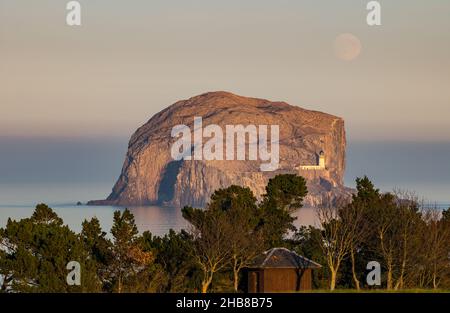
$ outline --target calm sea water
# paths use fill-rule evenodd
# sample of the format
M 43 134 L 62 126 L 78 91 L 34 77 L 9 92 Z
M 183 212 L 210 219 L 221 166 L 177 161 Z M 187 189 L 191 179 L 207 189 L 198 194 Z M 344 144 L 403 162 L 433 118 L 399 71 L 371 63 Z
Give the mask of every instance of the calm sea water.
M 114 211 L 118 210 L 123 211 L 125 207 L 105 206 L 97 206 L 75 205 L 79 201 L 85 203 L 91 199 L 104 198 L 108 193 L 111 188 L 111 184 L 89 183 L 73 183 L 56 184 L 50 183 L 42 183 L 22 184 L 16 183 L 12 185 L 0 184 L 0 199 L 10 204 L 0 204 L 0 227 L 4 227 L 10 217 L 17 220 L 31 216 L 37 203 L 46 203 L 58 214 L 71 229 L 77 232 L 81 231 L 81 224 L 85 219 L 90 220 L 93 216 L 98 218 L 104 231 L 109 231 L 112 226 Z M 134 214 L 136 223 L 140 232 L 147 231 L 151 231 L 155 235 L 161 236 L 167 233 L 169 229 L 179 230 L 188 227 L 188 223 L 182 218 L 181 208 L 168 207 L 149 206 L 145 207 L 129 207 L 130 211 Z M 18 196 L 19 193 L 24 196 Z
M 0 199 L 10 204 L 0 204 L 0 227 L 4 227 L 9 217 L 17 220 L 31 216 L 37 203 L 48 203 L 71 229 L 77 232 L 81 231 L 81 223 L 94 217 L 98 218 L 104 231 L 109 232 L 112 226 L 114 210 L 124 211 L 125 207 L 107 206 L 96 206 L 76 205 L 77 201 L 85 202 L 91 199 L 103 198 L 108 194 L 110 185 L 88 183 L 82 184 L 48 184 L 5 185 L 0 183 Z M 172 229 L 177 231 L 189 228 L 189 223 L 182 217 L 181 208 L 152 206 L 128 207 L 134 215 L 139 232 L 150 231 L 153 235 L 162 236 Z M 316 209 L 305 207 L 293 213 L 296 218 L 295 226 L 312 225 L 318 226 Z M 437 206 L 442 209 L 450 207 L 449 203 L 436 202 Z M 16 196 L 19 190 L 23 197 Z
M 108 206 L 75 206 L 78 201 L 85 203 L 89 200 L 106 198 L 120 172 L 127 145 L 127 139 L 107 139 L 97 140 L 0 138 L 0 227 L 4 227 L 8 218 L 19 219 L 31 216 L 36 203 L 48 203 L 73 231 L 80 231 L 82 222 L 95 216 L 99 219 L 104 230 L 109 231 L 112 225 L 113 212 L 125 208 Z M 436 203 L 441 208 L 450 208 L 450 144 L 434 143 L 375 143 L 349 143 L 347 155 L 347 169 L 345 177 L 345 184 L 353 188 L 355 178 L 368 175 L 381 191 L 390 191 L 396 187 L 416 192 L 419 197 L 432 204 Z M 188 227 L 188 223 L 182 217 L 180 208 L 149 206 L 151 207 L 130 207 L 140 231 L 150 230 L 154 235 L 163 235 L 171 228 L 177 230 Z M 296 225 L 316 224 L 316 216 L 313 208 L 303 208 L 294 214 L 297 218 Z
M 169 229 L 173 229 L 177 231 L 183 229 L 188 229 L 188 223 L 183 219 L 180 208 L 165 208 L 154 206 L 147 207 L 131 207 L 130 210 L 134 215 L 139 232 L 150 231 L 153 235 L 162 236 L 167 233 Z M 89 220 L 93 217 L 97 217 L 100 220 L 103 231 L 109 232 L 112 226 L 114 211 L 119 210 L 121 211 L 125 209 L 121 207 L 103 206 L 82 206 L 58 204 L 56 205 L 51 205 L 52 209 L 59 215 L 70 228 L 76 232 L 81 232 L 81 224 L 85 219 Z M 0 206 L 0 226 L 3 227 L 7 224 L 8 217 L 18 220 L 23 218 L 30 217 L 34 210 L 34 206 Z
M 76 205 L 76 202 L 80 200 L 84 203 L 94 195 L 98 198 L 101 195 L 106 195 L 109 185 L 87 183 L 83 185 L 75 184 L 54 185 L 49 183 L 44 186 L 37 184 L 30 184 L 10 186 L 0 184 L 0 199 L 8 199 L 13 204 L 4 205 L 0 205 L 0 228 L 6 225 L 8 218 L 19 220 L 31 216 L 35 208 L 35 204 L 40 203 L 47 203 L 64 221 L 71 229 L 77 232 L 81 231 L 81 223 L 94 217 L 98 218 L 104 231 L 109 231 L 112 226 L 114 211 L 118 210 L 123 211 L 126 207 L 110 206 L 96 206 Z M 189 228 L 189 223 L 182 217 L 181 208 L 171 207 L 149 206 L 140 206 L 138 207 L 127 207 L 133 213 L 139 232 L 150 231 L 153 235 L 162 236 L 172 229 L 177 231 Z M 305 225 L 311 225 L 315 224 L 316 217 L 314 208 L 303 208 L 292 215 L 297 216 L 296 226 Z M 15 194 L 19 190 L 26 196 L 17 201 Z M 26 204 L 20 204 L 20 201 L 26 201 Z M 57 194 L 57 197 L 53 197 L 52 194 Z M 53 198 L 59 201 L 54 203 Z M 37 203 L 34 199 L 40 199 Z M 78 199 L 75 201 L 70 199 Z

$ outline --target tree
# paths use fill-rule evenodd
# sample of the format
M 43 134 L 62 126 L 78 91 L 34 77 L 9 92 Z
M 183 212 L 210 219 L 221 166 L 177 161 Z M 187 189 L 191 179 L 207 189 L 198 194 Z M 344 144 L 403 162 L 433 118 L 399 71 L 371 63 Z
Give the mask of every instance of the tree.
M 234 185 L 224 189 L 219 189 L 211 196 L 211 201 L 208 205 L 208 210 L 217 211 L 225 214 L 225 219 L 224 223 L 228 223 L 227 229 L 231 230 L 228 236 L 228 244 L 230 248 L 231 268 L 233 272 L 233 283 L 234 291 L 237 292 L 239 284 L 239 274 L 244 267 L 249 266 L 257 255 L 263 252 L 264 246 L 262 231 L 258 228 L 260 221 L 260 213 L 256 204 L 257 200 L 249 188 Z
M 303 200 L 307 193 L 306 181 L 303 177 L 291 174 L 282 174 L 270 179 L 266 188 L 266 192 L 260 205 L 262 220 L 262 229 L 265 243 L 268 248 L 283 244 L 284 237 L 287 232 L 296 230 L 293 224 L 295 220 L 291 215 L 293 210 L 301 208 L 303 204 Z
M 226 214 L 217 210 L 207 210 L 195 209 L 191 207 L 184 207 L 182 210 L 184 219 L 185 218 L 193 225 L 190 231 L 194 241 L 193 245 L 192 256 L 203 272 L 203 276 L 201 284 L 201 289 L 202 293 L 206 293 L 210 286 L 216 273 L 227 266 L 230 255 L 231 254 L 228 239 L 231 232 L 230 225 L 226 220 Z
M 96 272 L 103 285 L 107 284 L 108 273 L 107 272 L 110 265 L 113 259 L 111 250 L 112 248 L 112 244 L 110 240 L 106 238 L 106 232 L 102 231 L 99 220 L 95 217 L 89 221 L 85 220 L 82 224 L 82 229 L 80 236 L 82 242 L 85 250 L 89 255 L 91 259 L 95 262 Z
M 407 282 L 405 281 L 408 274 L 408 270 L 413 268 L 415 264 L 412 264 L 413 256 L 418 253 L 417 239 L 418 237 L 417 230 L 420 226 L 421 221 L 420 216 L 418 200 L 417 196 L 413 192 L 398 190 L 394 190 L 394 196 L 396 200 L 396 218 L 398 230 L 399 243 L 401 248 L 396 258 L 398 261 L 398 275 L 394 287 L 396 290 L 404 288 Z
M 144 232 L 143 237 L 145 251 L 150 251 L 155 254 L 155 263 L 159 265 L 164 271 L 166 277 L 164 281 L 163 292 L 191 292 L 195 290 L 199 283 L 199 270 L 192 256 L 193 244 L 193 240 L 190 234 L 183 230 L 178 233 L 171 229 L 168 234 L 161 237 L 153 237 L 150 232 Z
M 297 209 L 303 207 L 303 198 L 307 195 L 307 191 L 306 182 L 304 178 L 300 176 L 292 174 L 283 174 L 273 177 L 275 178 L 270 179 L 266 188 L 266 193 L 264 196 L 264 200 L 272 205 L 289 211 Z
M 445 222 L 450 222 L 450 208 L 446 209 L 448 210 L 443 210 L 442 213 L 442 221 Z
M 417 211 L 418 207 L 415 199 L 407 199 L 405 194 L 403 199 L 397 195 L 387 193 L 380 196 L 378 200 L 374 202 L 368 219 L 371 227 L 374 231 L 375 240 L 378 244 L 374 247 L 384 262 L 386 273 L 386 286 L 388 290 L 393 289 L 400 289 L 404 287 L 405 283 L 405 279 L 414 248 L 414 240 L 417 224 L 420 219 Z
M 90 259 L 77 235 L 69 229 L 51 208 L 44 204 L 39 204 L 31 217 L 17 221 L 9 219 L 5 228 L 0 230 L 0 274 L 4 278 L 0 287 L 2 291 L 25 292 L 76 292 L 99 291 L 101 285 L 96 275 L 94 263 Z M 67 274 L 66 265 L 72 261 L 78 261 L 81 266 L 81 286 L 69 286 L 66 281 Z
M 386 289 L 401 289 L 408 285 L 414 285 L 412 278 L 417 269 L 414 259 L 420 252 L 418 231 L 423 223 L 420 217 L 417 197 L 411 192 L 396 190 L 392 193 L 381 194 L 367 177 L 357 179 L 357 193 L 352 197 L 352 201 L 347 207 L 358 213 L 361 217 L 356 226 L 354 238 L 349 250 L 352 276 L 356 289 L 360 287 L 358 272 L 363 272 L 363 268 L 369 261 L 380 260 L 383 266 L 383 271 L 386 275 Z
M 152 253 L 143 250 L 143 242 L 138 236 L 138 231 L 132 213 L 127 209 L 122 213 L 119 211 L 114 212 L 114 223 L 111 229 L 111 233 L 113 237 L 112 257 L 113 259 L 109 269 L 109 276 L 113 291 L 120 293 L 124 291 L 144 291 L 148 292 L 157 290 L 162 278 L 159 273 L 158 269 L 154 265 L 154 257 Z
M 51 224 L 60 226 L 63 224 L 63 220 L 50 208 L 45 204 L 38 204 L 35 209 L 35 210 L 32 215 L 31 220 L 36 223 L 38 224 L 53 225 Z
M 318 218 L 322 229 L 321 230 L 320 245 L 325 256 L 327 266 L 330 272 L 330 290 L 333 291 L 336 286 L 337 275 L 344 258 L 347 256 L 355 242 L 355 239 L 358 235 L 358 225 L 361 221 L 362 216 L 360 211 L 353 207 L 349 206 L 346 207 L 342 206 L 334 207 L 327 203 L 318 208 Z
M 362 178 L 356 178 L 356 185 L 357 193 L 352 196 L 352 202 L 342 209 L 345 214 L 341 214 L 344 222 L 351 223 L 356 223 L 349 252 L 351 265 L 351 273 L 355 288 L 359 291 L 361 287 L 359 275 L 364 271 L 365 265 L 363 261 L 363 267 L 360 266 L 360 259 L 367 258 L 367 254 L 371 253 L 367 249 L 367 242 L 370 237 L 371 228 L 367 222 L 367 217 L 369 214 L 370 208 L 370 204 L 379 199 L 380 195 L 379 190 L 374 187 L 373 183 L 366 176 Z M 346 218 L 350 218 L 350 221 L 346 221 Z M 358 221 L 354 220 L 358 217 Z
M 422 214 L 422 218 L 424 222 L 422 227 L 417 230 L 420 235 L 420 252 L 416 258 L 416 261 L 419 265 L 415 272 L 419 279 L 418 284 L 419 286 L 424 287 L 430 286 L 434 289 L 436 289 L 440 286 L 442 281 L 445 283 L 446 278 L 450 277 L 450 265 L 449 256 L 450 250 L 449 246 L 450 238 L 450 229 L 448 221 L 446 221 L 445 214 L 441 214 L 439 209 L 431 207 L 432 208 L 424 208 Z
M 322 239 L 321 229 L 311 226 L 301 226 L 296 232 L 292 238 L 286 240 L 289 249 L 293 250 L 299 254 L 308 258 L 320 264 L 327 264 L 322 248 Z M 329 272 L 326 266 L 319 271 L 312 271 L 312 282 L 314 287 L 320 289 L 324 289 L 329 287 Z

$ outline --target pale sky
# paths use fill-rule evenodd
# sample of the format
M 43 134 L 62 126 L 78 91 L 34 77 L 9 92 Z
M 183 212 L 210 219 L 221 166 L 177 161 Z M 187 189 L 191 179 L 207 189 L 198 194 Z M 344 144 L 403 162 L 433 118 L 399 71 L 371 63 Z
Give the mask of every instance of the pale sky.
M 224 90 L 242 95 L 280 101 L 341 116 L 345 119 L 349 140 L 450 141 L 450 0 L 424 0 L 382 1 L 382 27 L 369 27 L 366 23 L 366 0 L 327 1 L 323 0 L 226 0 L 132 0 L 82 0 L 82 27 L 69 27 L 65 25 L 66 0 L 0 0 L 0 136 L 75 136 L 88 137 L 111 136 L 128 137 L 154 114 L 176 101 L 209 91 Z M 336 58 L 333 49 L 334 38 L 343 33 L 350 33 L 359 38 L 363 49 L 359 57 L 349 62 Z

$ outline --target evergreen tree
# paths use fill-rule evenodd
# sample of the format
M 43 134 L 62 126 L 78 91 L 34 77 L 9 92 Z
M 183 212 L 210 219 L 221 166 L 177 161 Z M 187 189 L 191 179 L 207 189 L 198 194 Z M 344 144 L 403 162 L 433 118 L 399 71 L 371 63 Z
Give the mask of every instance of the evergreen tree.
M 155 254 L 155 263 L 159 265 L 164 271 L 165 277 L 161 291 L 164 292 L 194 292 L 200 286 L 201 280 L 201 272 L 192 256 L 193 244 L 193 240 L 190 234 L 183 230 L 178 233 L 171 229 L 168 234 L 161 237 L 153 237 L 150 232 L 144 232 L 143 236 L 144 248 L 145 251 L 150 251 Z
M 4 278 L 1 287 L 2 291 L 27 292 L 83 292 L 100 290 L 100 283 L 96 276 L 94 263 L 88 257 L 78 236 L 68 228 L 52 209 L 43 204 L 38 204 L 31 218 L 15 221 L 9 219 L 5 228 L 0 230 L 0 243 L 2 254 L 0 258 L 0 273 Z M 78 261 L 81 266 L 81 286 L 69 286 L 66 281 L 68 273 L 66 266 L 70 261 Z
M 264 236 L 264 240 L 267 248 L 283 245 L 284 236 L 290 231 L 295 231 L 296 229 L 293 223 L 296 219 L 290 215 L 294 209 L 300 209 L 303 205 L 303 200 L 307 193 L 306 181 L 303 177 L 291 174 L 282 174 L 270 179 L 266 188 L 266 192 L 260 205 L 261 213 L 261 224 Z
M 80 236 L 84 249 L 88 254 L 90 258 L 95 265 L 97 275 L 101 281 L 104 287 L 108 286 L 109 281 L 107 280 L 108 276 L 108 268 L 112 262 L 113 258 L 111 248 L 112 250 L 112 242 L 106 238 L 106 232 L 102 231 L 99 220 L 95 217 L 89 221 L 85 220 L 82 224 L 82 230 Z
M 142 239 L 138 235 L 138 230 L 132 213 L 127 209 L 122 213 L 119 211 L 114 212 L 114 223 L 111 230 L 113 238 L 112 257 L 112 261 L 108 272 L 112 289 L 112 291 L 120 293 L 123 292 L 150 292 L 157 291 L 160 286 L 162 279 L 161 271 L 154 263 L 154 255 L 150 252 L 144 251 Z

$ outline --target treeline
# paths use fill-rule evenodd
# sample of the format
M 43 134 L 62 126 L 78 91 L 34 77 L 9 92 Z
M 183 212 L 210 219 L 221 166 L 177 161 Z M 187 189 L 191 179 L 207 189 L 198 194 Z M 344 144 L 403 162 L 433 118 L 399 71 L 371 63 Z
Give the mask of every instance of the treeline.
M 139 235 L 134 218 L 129 210 L 115 211 L 110 240 L 102 229 L 97 218 L 83 222 L 81 233 L 77 234 L 70 230 L 50 207 L 40 203 L 31 217 L 17 221 L 9 219 L 5 228 L 0 230 L 0 290 L 19 292 L 198 292 L 239 291 L 243 268 L 249 264 L 257 255 L 270 247 L 283 245 L 286 232 L 295 230 L 290 212 L 302 206 L 302 200 L 307 193 L 306 182 L 302 177 L 291 175 L 279 175 L 269 181 L 263 200 L 259 204 L 249 188 L 234 186 L 216 191 L 206 209 L 183 208 L 183 215 L 192 225 L 191 229 L 177 233 L 172 230 L 163 237 L 154 237 L 149 231 Z M 81 266 L 81 286 L 69 286 L 66 281 L 67 273 L 66 266 L 69 261 L 78 261 Z
M 377 261 L 381 266 L 381 287 L 389 290 L 437 288 L 450 289 L 450 209 L 442 211 L 435 207 L 425 207 L 412 193 L 397 191 L 390 193 L 380 193 L 368 178 L 357 179 L 357 191 L 350 200 L 332 205 L 325 202 L 318 210 L 319 227 L 303 227 L 297 231 L 294 237 L 290 242 L 292 247 L 300 253 L 313 259 L 326 267 L 319 278 L 316 274 L 314 282 L 320 288 L 352 288 L 356 289 L 371 288 L 366 284 L 367 266 L 370 261 Z
M 84 220 L 80 234 L 70 230 L 51 208 L 44 204 L 37 205 L 32 217 L 16 221 L 9 219 L 5 228 L 0 229 L 0 291 L 9 292 L 238 292 L 245 290 L 244 268 L 250 265 L 256 256 L 271 247 L 287 247 L 323 265 L 321 270 L 314 271 L 313 283 L 316 288 L 383 288 L 392 289 L 415 288 L 450 288 L 450 210 L 424 209 L 415 198 L 408 194 L 380 193 L 367 178 L 357 179 L 357 191 L 351 199 L 331 203 L 327 201 L 317 210 L 320 227 L 302 227 L 296 230 L 291 212 L 301 207 L 307 193 L 306 182 L 302 177 L 287 174 L 276 176 L 267 183 L 266 193 L 259 203 L 249 188 L 233 186 L 215 191 L 205 209 L 183 207 L 183 217 L 190 222 L 191 228 L 179 232 L 171 231 L 163 237 L 154 237 L 149 231 L 139 235 L 133 216 L 129 210 L 114 212 L 114 222 L 109 235 L 101 229 L 99 219 Z M 382 287 L 368 287 L 365 281 L 367 264 L 371 261 L 378 261 L 382 267 Z M 67 273 L 66 264 L 75 260 L 81 264 L 81 286 L 69 286 L 66 281 Z

